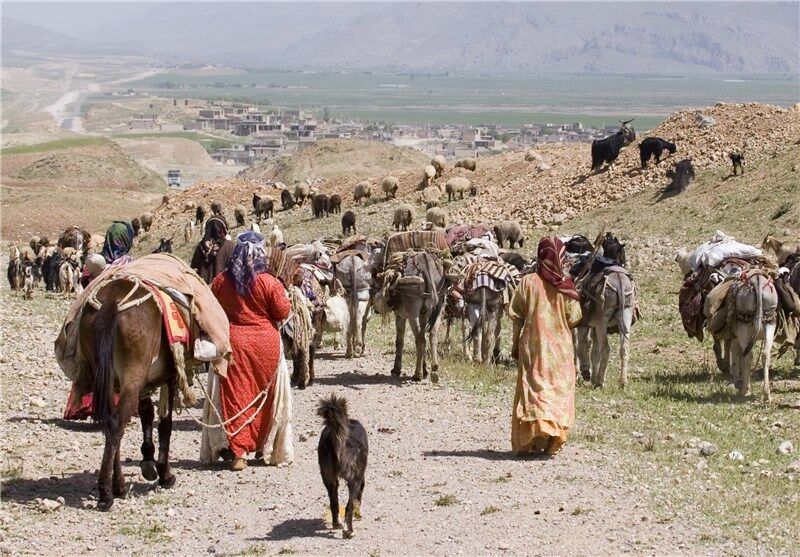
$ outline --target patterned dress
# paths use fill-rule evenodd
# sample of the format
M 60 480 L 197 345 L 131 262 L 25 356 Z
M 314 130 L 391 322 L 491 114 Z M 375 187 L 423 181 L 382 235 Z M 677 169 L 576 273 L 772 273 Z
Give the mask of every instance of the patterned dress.
M 524 276 L 511 301 L 510 315 L 521 328 L 521 333 L 518 348 L 518 377 L 512 413 L 512 448 L 515 455 L 530 451 L 544 451 L 548 454 L 555 454 L 566 441 L 568 431 L 574 420 L 574 401 L 576 374 L 571 328 L 579 321 L 581 314 L 579 302 L 563 294 L 536 273 Z
M 236 457 L 241 457 L 262 447 L 272 428 L 272 403 L 275 393 L 275 377 L 280 355 L 280 335 L 275 324 L 287 318 L 290 311 L 290 303 L 280 282 L 267 273 L 258 274 L 249 296 L 240 296 L 231 277 L 223 272 L 214 279 L 211 288 L 230 321 L 230 336 L 232 348 L 232 360 L 225 379 L 220 379 L 220 397 L 223 417 L 226 421 L 246 407 L 269 383 L 273 385 L 268 394 L 269 402 L 264 405 L 259 416 L 237 434 L 229 439 L 230 447 Z M 236 432 L 260 406 L 256 404 L 225 428 L 230 432 Z

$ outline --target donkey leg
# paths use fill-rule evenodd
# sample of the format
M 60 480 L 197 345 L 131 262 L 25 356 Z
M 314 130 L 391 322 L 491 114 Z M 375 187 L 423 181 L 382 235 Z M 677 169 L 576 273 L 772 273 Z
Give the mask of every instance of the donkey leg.
M 159 481 L 159 485 L 164 488 L 170 488 L 175 484 L 176 478 L 170 471 L 169 458 L 169 454 L 172 426 L 172 417 L 174 404 L 175 386 L 173 381 L 168 386 L 169 393 L 168 396 L 169 401 L 167 414 L 159 420 L 158 428 L 159 440 L 159 452 L 157 466 Z
M 608 336 L 605 324 L 601 324 L 594 329 L 597 352 L 597 361 L 595 364 L 594 375 L 592 383 L 596 387 L 603 387 L 609 358 L 609 345 Z M 595 348 L 593 345 L 593 352 Z
M 439 321 L 438 319 L 428 334 L 428 357 L 430 360 L 431 382 L 438 382 L 439 376 L 438 374 L 439 370 L 438 337 Z
M 134 408 L 138 401 L 140 388 L 137 386 L 133 387 L 129 385 L 124 385 L 122 390 L 117 408 L 116 417 L 118 424 L 118 430 L 116 440 L 116 448 L 113 461 L 112 492 L 115 497 L 124 497 L 126 493 L 125 477 L 122 472 L 120 460 L 121 442 L 124 435 L 125 428 L 134 412 Z
M 153 481 L 157 479 L 157 470 L 154 456 L 155 454 L 155 448 L 153 439 L 154 406 L 152 400 L 148 397 L 139 400 L 139 414 L 141 422 L 143 438 L 143 442 L 141 446 L 142 458 L 140 465 L 142 476 L 149 481 Z
M 396 377 L 400 377 L 402 370 L 402 357 L 406 325 L 406 319 L 397 314 L 396 313 L 395 320 L 396 331 L 395 348 L 395 359 L 391 374 Z
M 412 378 L 415 381 L 421 381 L 423 378 L 423 369 L 425 366 L 425 358 L 426 340 L 425 336 L 424 325 L 419 318 L 410 319 L 410 322 L 412 333 L 415 339 L 416 355 L 416 361 L 415 372 Z
M 103 511 L 109 510 L 113 506 L 114 498 L 111 488 L 113 467 L 116 454 L 118 450 L 120 435 L 119 436 L 120 426 L 118 416 L 115 411 L 111 416 L 108 417 L 104 425 L 105 445 L 100 469 L 98 477 L 98 486 L 99 498 L 97 508 Z
M 589 382 L 591 379 L 591 363 L 589 349 L 589 336 L 590 332 L 588 327 L 578 327 L 573 330 L 574 345 L 577 366 L 584 381 Z
M 501 331 L 502 321 L 500 309 L 498 308 L 495 320 L 494 335 L 494 344 L 492 354 L 492 362 L 497 364 L 500 356 L 501 335 Z

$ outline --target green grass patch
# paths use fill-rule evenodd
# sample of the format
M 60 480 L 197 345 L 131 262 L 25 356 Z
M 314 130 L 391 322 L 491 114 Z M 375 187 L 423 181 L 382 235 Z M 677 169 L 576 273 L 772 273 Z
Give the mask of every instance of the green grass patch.
M 459 501 L 454 495 L 450 494 L 446 494 L 438 497 L 435 501 L 436 506 L 446 507 L 453 506 L 459 503 Z
M 167 534 L 168 530 L 164 525 L 153 521 L 145 521 L 137 524 L 129 524 L 121 526 L 117 530 L 119 534 L 123 535 L 143 541 L 147 543 L 155 544 L 168 542 L 171 538 Z
M 480 514 L 482 516 L 484 516 L 495 513 L 500 512 L 500 509 L 492 505 L 489 505 L 482 510 Z
M 4 148 L 0 150 L 0 154 L 5 156 L 14 155 L 46 152 L 64 150 L 92 146 L 100 146 L 108 142 L 104 139 L 91 137 L 81 137 L 75 138 L 63 139 L 28 145 L 22 145 Z

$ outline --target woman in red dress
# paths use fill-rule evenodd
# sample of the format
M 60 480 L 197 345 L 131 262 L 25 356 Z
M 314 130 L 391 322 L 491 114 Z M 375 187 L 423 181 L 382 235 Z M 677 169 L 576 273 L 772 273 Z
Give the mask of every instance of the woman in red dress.
M 223 417 L 226 421 L 240 412 L 270 385 L 267 402 L 249 424 L 245 425 L 259 409 L 261 399 L 235 420 L 227 425 L 230 447 L 235 457 L 230 468 L 238 472 L 246 467 L 245 455 L 258 450 L 263 446 L 272 426 L 272 402 L 274 398 L 276 372 L 280 356 L 280 334 L 276 324 L 289 316 L 291 306 L 282 284 L 268 273 L 263 236 L 251 232 L 240 235 L 227 269 L 213 280 L 211 288 L 229 319 L 232 350 L 232 361 L 225 378 L 220 380 L 220 395 Z

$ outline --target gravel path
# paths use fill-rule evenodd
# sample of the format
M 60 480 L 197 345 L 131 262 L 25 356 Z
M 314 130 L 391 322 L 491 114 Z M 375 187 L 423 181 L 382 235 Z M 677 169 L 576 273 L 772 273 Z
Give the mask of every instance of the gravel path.
M 232 473 L 221 463 L 210 467 L 198 463 L 200 432 L 185 414 L 176 418 L 171 457 L 178 480 L 173 490 L 162 490 L 140 477 L 138 465 L 141 436 L 138 423 L 131 422 L 123 442 L 123 468 L 131 491 L 126 499 L 118 499 L 109 514 L 92 510 L 103 436 L 89 423 L 67 423 L 60 419 L 69 388 L 52 355 L 51 345 L 68 302 L 42 297 L 26 303 L 4 289 L 0 295 L 4 310 L 2 441 L 4 471 L 22 464 L 21 476 L 4 485 L 0 549 L 5 553 L 46 554 L 241 554 L 448 554 L 686 553 L 699 542 L 696 531 L 678 518 L 664 525 L 658 521 L 646 489 L 628 483 L 614 453 L 595 454 L 572 442 L 554 459 L 518 459 L 509 454 L 510 400 L 477 397 L 455 387 L 401 382 L 388 377 L 389 358 L 372 355 L 352 363 L 324 350 L 317 364 L 318 383 L 307 391 L 295 391 L 295 462 L 286 468 L 251 466 L 242 473 Z M 362 520 L 355 522 L 355 539 L 347 540 L 325 525 L 327 500 L 317 469 L 316 444 L 321 425 L 313 410 L 319 396 L 335 391 L 348 397 L 352 416 L 362 421 L 369 433 L 370 453 Z M 37 498 L 55 500 L 62 496 L 65 506 L 47 513 Z

